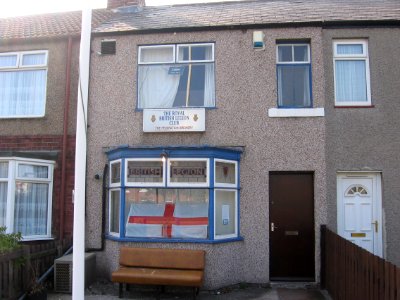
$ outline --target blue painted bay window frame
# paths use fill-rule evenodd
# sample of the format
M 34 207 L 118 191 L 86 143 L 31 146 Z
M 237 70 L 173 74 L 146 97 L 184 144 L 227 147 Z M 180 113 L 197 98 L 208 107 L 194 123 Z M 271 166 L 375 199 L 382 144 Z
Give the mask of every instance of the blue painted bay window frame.
M 117 241 L 132 242 L 165 242 L 206 243 L 218 243 L 243 240 L 241 236 L 239 227 L 240 221 L 240 182 L 239 167 L 241 151 L 237 149 L 206 146 L 134 147 L 123 146 L 107 151 L 110 166 L 116 163 L 120 163 L 120 181 L 116 183 L 111 181 L 111 166 L 110 171 L 107 223 L 108 227 L 106 238 Z M 206 190 L 204 195 L 208 194 L 208 223 L 206 227 L 206 233 L 199 236 L 188 234 L 177 237 L 171 236 L 171 228 L 166 238 L 164 224 L 162 230 L 162 236 L 149 234 L 145 236 L 127 234 L 126 227 L 133 224 L 127 224 L 132 218 L 144 224 L 154 224 L 146 223 L 151 218 L 155 219 L 163 217 L 151 217 L 153 212 L 150 212 L 149 217 L 144 217 L 139 214 L 131 214 L 131 210 L 135 212 L 142 203 L 131 204 L 130 212 L 126 212 L 127 190 L 132 191 L 138 195 L 141 190 L 155 192 L 153 195 L 156 199 L 152 207 L 158 210 L 161 204 L 165 216 L 170 201 L 166 199 L 169 191 L 173 195 L 179 195 L 179 202 L 181 193 L 185 195 L 190 189 L 190 196 L 193 190 L 198 194 L 202 194 L 201 190 Z M 193 164 L 205 162 L 206 170 L 205 182 L 179 182 L 179 178 L 174 178 L 172 183 L 171 164 L 175 164 L 175 168 L 180 169 L 179 162 Z M 153 178 L 155 173 L 162 177 L 162 183 L 158 182 L 154 185 L 150 182 L 141 183 L 132 182 L 136 179 L 127 181 L 127 172 L 131 175 L 132 169 L 127 170 L 129 162 L 142 162 L 146 163 L 153 162 L 152 166 Z M 110 212 L 113 207 L 119 207 L 119 232 L 111 232 L 112 217 Z M 111 206 L 111 191 L 120 190 L 119 206 Z M 173 204 L 174 218 L 178 208 L 178 204 Z M 195 216 L 192 220 L 198 223 L 202 219 Z M 145 232 L 151 232 L 151 225 L 142 225 L 148 227 Z M 216 203 L 220 214 L 216 217 Z M 216 193 L 224 196 L 217 199 L 215 197 Z M 186 226 L 189 231 L 196 227 Z M 161 155 L 167 155 L 166 160 L 162 159 Z M 158 168 L 162 165 L 161 175 Z M 182 170 L 188 170 L 186 166 Z M 153 214 L 159 216 L 164 216 L 159 214 Z M 219 223 L 215 224 L 218 218 Z M 159 201 L 164 196 L 164 200 Z

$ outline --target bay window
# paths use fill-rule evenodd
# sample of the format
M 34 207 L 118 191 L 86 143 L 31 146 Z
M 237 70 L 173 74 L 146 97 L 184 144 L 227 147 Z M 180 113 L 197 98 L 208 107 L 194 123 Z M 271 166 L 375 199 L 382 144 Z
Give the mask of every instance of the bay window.
M 0 53 L 0 118 L 42 117 L 45 113 L 47 70 L 48 51 L 25 51 L 21 52 Z
M 33 239 L 51 237 L 51 208 L 53 173 L 53 162 L 40 160 L 30 160 L 19 158 L 2 158 L 0 161 L 0 226 L 7 228 L 5 232 L 20 232 L 24 239 Z
M 155 108 L 194 107 L 215 107 L 214 58 L 214 43 L 203 43 L 201 44 L 180 44 L 148 46 L 140 46 L 138 50 L 138 109 Z
M 166 160 L 160 158 L 161 149 L 152 150 L 152 157 L 147 153 L 137 149 L 131 149 L 127 151 L 113 150 L 109 153 L 110 164 L 108 208 L 108 237 L 119 240 L 130 241 L 198 241 L 209 242 L 227 239 L 239 239 L 238 205 L 239 191 L 238 166 L 240 153 L 235 150 L 230 150 L 215 148 L 194 151 L 175 149 L 168 150 L 169 156 Z M 121 169 L 123 171 L 118 182 L 114 180 Z
M 334 71 L 335 93 L 335 105 L 340 106 L 371 106 L 370 83 L 368 47 L 367 40 L 337 40 L 333 42 L 334 62 Z

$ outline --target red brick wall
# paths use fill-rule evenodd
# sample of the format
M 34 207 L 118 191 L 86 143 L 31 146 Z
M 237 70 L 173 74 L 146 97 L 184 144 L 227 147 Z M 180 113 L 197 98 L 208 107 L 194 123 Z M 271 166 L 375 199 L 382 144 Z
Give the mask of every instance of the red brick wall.
M 61 181 L 62 159 L 62 135 L 35 135 L 33 136 L 0 136 L 0 151 L 34 151 L 41 152 L 52 151 L 57 153 L 56 162 L 54 169 L 53 181 L 52 216 L 52 232 L 53 236 L 58 238 L 60 235 L 60 221 Z M 68 136 L 67 148 L 66 171 L 66 191 L 64 207 L 64 238 L 69 239 L 72 237 L 73 216 L 72 191 L 74 186 L 75 146 L 75 136 Z

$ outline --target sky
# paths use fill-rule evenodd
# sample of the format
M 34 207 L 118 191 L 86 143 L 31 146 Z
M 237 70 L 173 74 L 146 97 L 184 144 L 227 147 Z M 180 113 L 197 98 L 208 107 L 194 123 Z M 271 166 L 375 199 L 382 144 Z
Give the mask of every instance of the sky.
M 53 12 L 68 11 L 80 10 L 82 7 L 82 2 L 90 0 L 14 0 L 8 1 L 2 0 L 7 3 L 2 3 L 0 11 L 0 17 L 9 17 L 23 15 L 29 15 Z M 158 5 L 182 4 L 187 3 L 212 2 L 217 2 L 226 1 L 228 0 L 146 0 L 146 5 L 153 6 Z M 93 8 L 97 8 L 106 7 L 107 0 L 91 0 L 93 3 Z

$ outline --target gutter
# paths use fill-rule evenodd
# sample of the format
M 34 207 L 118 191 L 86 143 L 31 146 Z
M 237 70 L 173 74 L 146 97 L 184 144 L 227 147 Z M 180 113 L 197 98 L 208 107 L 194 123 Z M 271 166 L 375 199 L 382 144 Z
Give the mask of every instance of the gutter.
M 62 151 L 62 162 L 61 179 L 60 202 L 60 216 L 59 214 L 60 226 L 59 228 L 60 232 L 60 240 L 63 241 L 64 237 L 64 227 L 65 213 L 66 191 L 66 161 L 67 157 L 68 135 L 68 124 L 70 101 L 71 77 L 71 69 L 72 47 L 72 39 L 71 35 L 68 39 L 67 51 L 66 68 L 66 75 L 65 94 L 64 109 L 63 128 Z

